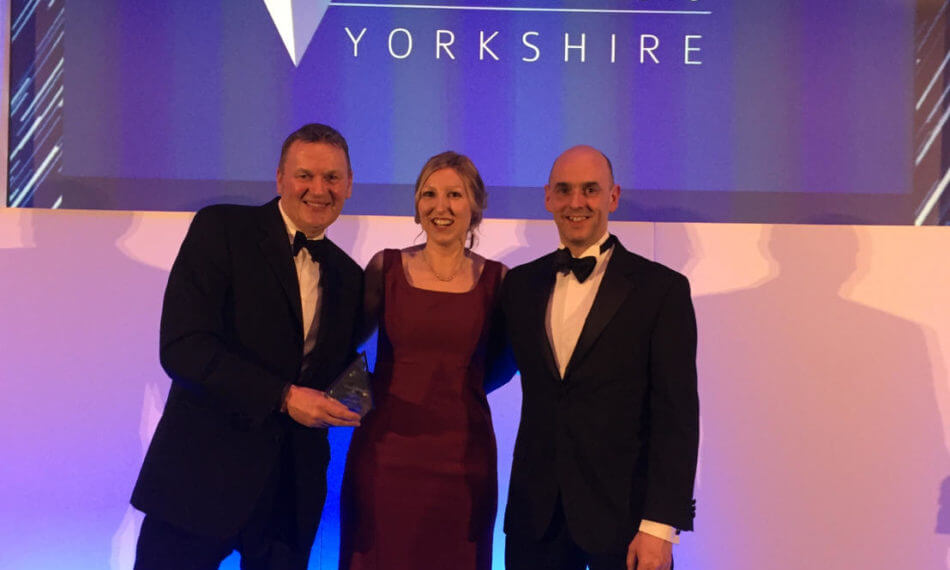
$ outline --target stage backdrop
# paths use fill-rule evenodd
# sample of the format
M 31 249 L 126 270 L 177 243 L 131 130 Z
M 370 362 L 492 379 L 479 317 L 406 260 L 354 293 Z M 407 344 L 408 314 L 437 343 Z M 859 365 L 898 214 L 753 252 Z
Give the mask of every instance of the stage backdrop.
M 950 540 L 950 301 L 948 297 L 950 234 L 943 228 L 647 223 L 611 223 L 611 228 L 629 248 L 683 271 L 690 277 L 699 325 L 699 376 L 702 434 L 698 480 L 696 532 L 684 534 L 676 552 L 678 568 L 698 570 L 798 570 L 804 567 L 946 569 Z M 0 209 L 0 294 L 4 299 L 0 332 L 0 457 L 0 569 L 129 570 L 140 516 L 127 505 L 129 494 L 170 383 L 158 364 L 158 319 L 166 275 L 192 215 L 184 213 L 141 213 Z M 485 220 L 479 251 L 513 266 L 554 249 L 558 237 L 551 221 Z M 380 248 L 412 243 L 420 232 L 409 217 L 343 216 L 329 235 L 363 264 Z M 498 441 L 500 497 L 494 567 L 501 570 L 503 551 L 500 527 L 520 403 L 518 378 L 489 396 Z M 334 429 L 329 497 L 314 550 L 312 569 L 335 570 L 338 556 L 338 488 L 350 432 Z
M 338 127 L 350 140 L 359 192 L 351 207 L 358 214 L 409 214 L 405 194 L 427 157 L 450 148 L 471 155 L 492 191 L 495 218 L 544 218 L 538 203 L 525 197 L 544 183 L 553 157 L 570 145 L 589 142 L 613 158 L 618 183 L 638 191 L 626 194 L 616 218 L 631 220 L 908 223 L 933 221 L 948 180 L 945 4 L 931 0 L 774 0 L 767 2 L 692 0 L 495 0 L 348 2 L 321 0 L 239 0 L 224 2 L 113 0 L 12 1 L 10 205 L 74 208 L 190 210 L 215 201 L 259 202 L 269 191 L 281 139 L 304 122 L 321 121 Z

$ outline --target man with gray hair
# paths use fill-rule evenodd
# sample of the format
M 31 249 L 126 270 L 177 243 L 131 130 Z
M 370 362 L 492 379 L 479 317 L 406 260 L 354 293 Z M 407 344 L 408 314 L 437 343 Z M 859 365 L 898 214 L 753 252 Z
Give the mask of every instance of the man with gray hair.
M 137 548 L 135 569 L 211 569 L 236 549 L 242 555 L 242 569 L 306 569 L 326 494 L 326 470 L 329 459 L 328 426 L 357 426 L 360 417 L 323 392 L 354 358 L 362 305 L 362 270 L 325 236 L 327 228 L 336 220 L 353 187 L 347 142 L 337 131 L 325 125 L 308 124 L 291 134 L 283 144 L 276 176 L 277 198 L 260 207 L 217 205 L 201 209 L 195 216 L 170 273 L 161 318 L 160 359 L 173 384 L 133 492 L 132 505 L 146 513 Z

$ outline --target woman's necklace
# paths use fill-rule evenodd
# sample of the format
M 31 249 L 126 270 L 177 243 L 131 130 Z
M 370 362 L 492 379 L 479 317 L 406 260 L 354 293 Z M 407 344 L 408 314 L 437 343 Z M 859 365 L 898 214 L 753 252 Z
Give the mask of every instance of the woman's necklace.
M 425 248 L 422 251 L 422 257 L 428 268 L 437 279 L 443 282 L 450 282 L 454 280 L 461 270 L 465 260 L 464 252 L 456 266 L 448 277 L 444 277 L 437 272 L 429 260 Z

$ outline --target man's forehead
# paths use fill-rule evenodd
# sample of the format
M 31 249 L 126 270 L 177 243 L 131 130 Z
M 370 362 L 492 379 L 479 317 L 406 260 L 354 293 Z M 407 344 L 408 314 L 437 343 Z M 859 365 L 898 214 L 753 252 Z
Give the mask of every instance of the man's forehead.
M 590 180 L 555 180 L 551 182 L 552 185 L 558 187 L 584 186 L 599 185 L 600 181 L 592 179 Z
M 293 162 L 297 170 L 306 169 L 310 170 L 315 169 L 325 170 L 346 169 L 346 159 L 341 149 L 328 145 L 321 145 L 325 148 L 312 148 L 315 145 L 322 143 L 308 143 L 311 148 L 303 147 L 296 152 L 292 152 L 288 156 Z
M 317 156 L 337 158 L 345 161 L 345 155 L 343 149 L 333 145 L 323 142 L 317 142 L 295 141 L 290 148 L 291 153 L 295 154 L 302 157 L 319 157 Z
M 346 170 L 345 163 L 341 165 L 336 164 L 326 165 L 302 164 L 297 164 L 293 170 L 295 173 L 308 174 L 314 174 L 317 172 L 326 172 L 331 173 L 339 171 L 342 172 Z
M 593 184 L 604 184 L 609 183 L 610 176 L 609 171 L 606 167 L 598 167 L 592 164 L 576 164 L 556 165 L 550 174 L 549 184 L 557 186 L 581 186 Z

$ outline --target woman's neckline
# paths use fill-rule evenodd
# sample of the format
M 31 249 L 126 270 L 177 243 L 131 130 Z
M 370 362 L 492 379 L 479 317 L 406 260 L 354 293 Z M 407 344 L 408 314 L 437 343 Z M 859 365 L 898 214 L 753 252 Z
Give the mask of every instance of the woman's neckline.
M 398 254 L 400 267 L 399 272 L 404 282 L 409 288 L 421 291 L 433 293 L 439 293 L 453 295 L 463 295 L 471 293 L 478 289 L 484 276 L 489 260 L 485 259 L 478 276 L 475 280 L 473 286 L 469 289 L 465 291 L 445 291 L 420 287 L 412 284 L 409 280 L 407 273 L 407 264 L 405 263 L 403 250 L 396 250 Z

